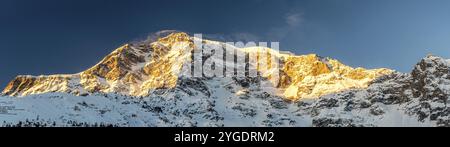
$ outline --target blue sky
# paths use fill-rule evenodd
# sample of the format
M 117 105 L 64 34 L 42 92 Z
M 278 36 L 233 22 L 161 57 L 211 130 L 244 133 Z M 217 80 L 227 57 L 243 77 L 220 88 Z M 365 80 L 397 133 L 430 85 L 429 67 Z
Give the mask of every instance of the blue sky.
M 450 1 L 446 0 L 63 0 L 1 0 L 0 5 L 0 86 L 6 85 L 9 80 L 20 74 L 34 75 L 64 73 L 76 73 L 92 66 L 117 47 L 127 42 L 144 38 L 150 33 L 168 29 L 230 37 L 236 39 L 266 41 L 279 41 L 281 49 L 300 54 L 314 53 L 338 59 L 351 66 L 360 66 L 369 68 L 386 67 L 408 73 L 418 61 L 429 53 L 450 58 Z

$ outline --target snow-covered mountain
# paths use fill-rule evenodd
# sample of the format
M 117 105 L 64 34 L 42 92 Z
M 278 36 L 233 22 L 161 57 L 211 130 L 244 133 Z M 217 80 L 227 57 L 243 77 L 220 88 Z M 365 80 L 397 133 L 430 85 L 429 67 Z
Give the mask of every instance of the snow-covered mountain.
M 375 69 L 353 68 L 345 65 L 334 59 L 321 57 L 313 54 L 299 56 L 263 47 L 239 47 L 216 41 L 202 40 L 203 48 L 197 48 L 195 41 L 199 39 L 182 32 L 164 32 L 144 41 L 127 44 L 117 49 L 92 68 L 76 74 L 43 76 L 19 76 L 9 83 L 2 93 L 4 97 L 0 97 L 0 124 L 4 126 L 122 126 L 320 126 L 449 126 L 450 120 L 448 115 L 450 111 L 446 105 L 450 92 L 450 61 L 434 56 L 428 56 L 418 63 L 410 74 L 396 72 L 388 69 Z M 213 76 L 191 77 L 192 63 L 196 62 L 194 52 L 202 52 L 203 65 L 225 68 L 225 72 L 237 69 L 255 69 L 259 76 L 229 76 L 221 77 Z M 231 62 L 220 56 L 214 56 L 220 49 L 226 57 L 237 55 L 257 55 L 256 62 L 235 62 Z M 262 65 L 264 54 L 275 57 Z
M 172 33 L 152 41 L 144 41 L 131 44 L 125 44 L 114 51 L 93 67 L 80 73 L 70 75 L 32 76 L 19 76 L 9 83 L 2 94 L 13 96 L 23 96 L 53 92 L 60 92 L 81 95 L 98 92 L 107 93 L 118 93 L 133 96 L 149 96 L 154 89 L 167 89 L 174 88 L 179 85 L 178 80 L 182 79 L 189 70 L 193 61 L 191 52 L 203 52 L 204 64 L 216 64 L 229 70 L 245 68 L 245 63 L 224 60 L 223 56 L 213 56 L 205 50 L 223 50 L 225 55 L 233 56 L 237 55 L 244 56 L 252 53 L 262 58 L 262 53 L 267 53 L 278 59 L 279 63 L 262 63 L 258 61 L 249 64 L 251 69 L 256 69 L 263 77 L 272 82 L 271 87 L 279 89 L 279 94 L 293 100 L 301 98 L 312 98 L 353 88 L 366 88 L 369 82 L 382 75 L 390 74 L 392 70 L 384 69 L 367 70 L 362 68 L 354 69 L 343 64 L 336 60 L 329 58 L 323 58 L 313 54 L 300 56 L 279 52 L 268 48 L 256 47 L 239 48 L 225 43 L 207 40 L 202 40 L 203 48 L 196 48 L 194 42 L 196 38 L 189 36 L 185 33 Z M 279 72 L 277 78 L 272 72 Z M 215 78 L 220 81 L 226 78 Z

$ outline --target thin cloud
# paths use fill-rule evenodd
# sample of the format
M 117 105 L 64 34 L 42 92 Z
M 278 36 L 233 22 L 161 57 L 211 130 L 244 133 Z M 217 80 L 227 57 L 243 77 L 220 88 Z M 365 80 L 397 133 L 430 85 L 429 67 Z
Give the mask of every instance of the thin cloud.
M 281 40 L 297 29 L 302 26 L 302 25 L 305 21 L 304 17 L 304 13 L 297 11 L 291 11 L 283 15 L 279 26 L 268 28 L 264 37 L 258 37 L 262 35 L 256 35 L 251 33 L 245 32 L 238 32 L 230 34 L 225 35 L 223 34 L 204 34 L 204 38 L 211 39 L 219 41 L 231 41 L 235 42 L 239 41 L 246 42 L 257 42 L 263 40 L 276 42 Z
M 255 42 L 259 41 L 259 37 L 256 35 L 249 33 L 236 33 L 232 34 L 232 37 L 233 39 L 245 42 L 253 42 L 251 41 Z
M 303 24 L 305 20 L 304 18 L 304 14 L 296 11 L 292 11 L 290 12 L 285 14 L 284 19 L 284 24 L 278 27 L 274 27 L 269 29 L 268 32 L 268 38 L 272 40 L 281 40 L 286 37 L 289 33 L 295 30 Z
M 296 27 L 300 25 L 303 21 L 303 13 L 290 13 L 286 15 L 285 19 L 287 24 L 291 27 Z
M 221 34 L 203 34 L 203 37 L 206 39 L 211 39 L 213 40 L 227 42 L 227 41 L 238 42 L 238 41 L 245 42 L 257 42 L 261 39 L 258 36 L 251 33 L 243 32 L 236 32 L 238 33 L 227 34 L 229 35 Z

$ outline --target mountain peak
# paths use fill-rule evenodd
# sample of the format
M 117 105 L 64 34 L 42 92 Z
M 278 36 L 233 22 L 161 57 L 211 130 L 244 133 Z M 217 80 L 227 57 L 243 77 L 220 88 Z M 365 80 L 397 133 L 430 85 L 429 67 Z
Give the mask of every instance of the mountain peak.
M 442 57 L 432 55 L 428 55 L 424 58 L 418 63 L 416 65 L 413 72 L 416 71 L 424 72 L 425 71 L 433 72 L 440 71 L 447 69 L 450 67 L 450 60 L 442 58 Z

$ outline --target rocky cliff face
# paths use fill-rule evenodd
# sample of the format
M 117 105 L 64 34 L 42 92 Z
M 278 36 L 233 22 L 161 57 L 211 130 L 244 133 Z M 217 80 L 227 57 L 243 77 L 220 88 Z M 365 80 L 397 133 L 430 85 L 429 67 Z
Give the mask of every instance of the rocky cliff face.
M 370 82 L 381 76 L 390 74 L 394 71 L 387 69 L 379 69 L 369 70 L 362 68 L 353 68 L 345 65 L 336 60 L 329 58 L 322 58 L 315 55 L 307 55 L 303 56 L 292 56 L 287 59 L 283 70 L 287 75 L 291 82 L 284 94 L 286 98 L 296 100 L 299 98 L 316 98 L 325 95 L 339 92 L 351 89 L 360 89 L 367 88 Z
M 450 109 L 448 105 L 449 101 L 450 93 L 450 60 L 446 60 L 442 58 L 434 56 L 428 56 L 420 61 L 415 67 L 411 75 L 411 92 L 412 94 L 408 96 L 414 98 L 414 100 L 409 109 L 409 112 L 418 115 L 419 120 L 423 121 L 427 120 L 436 121 L 438 126 L 450 126 Z

